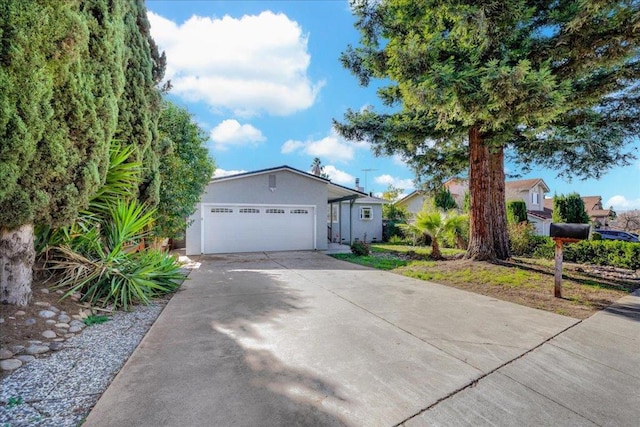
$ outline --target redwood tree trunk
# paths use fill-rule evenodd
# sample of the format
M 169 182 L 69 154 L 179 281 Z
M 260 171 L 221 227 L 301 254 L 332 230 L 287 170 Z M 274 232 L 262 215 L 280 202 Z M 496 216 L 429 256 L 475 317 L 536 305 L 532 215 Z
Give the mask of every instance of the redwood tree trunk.
M 493 223 L 493 231 L 495 255 L 498 259 L 503 260 L 510 258 L 509 244 L 507 228 L 506 209 L 505 179 L 504 166 L 504 149 L 501 145 L 501 147 L 490 150 L 491 192 L 491 206 L 492 212 L 491 216 Z
M 12 230 L 4 229 L 0 229 L 0 303 L 7 304 L 14 304 L 20 306 L 26 306 L 29 302 L 31 298 L 31 286 L 33 273 L 33 266 L 35 258 L 33 225 L 27 224 Z
M 469 133 L 469 151 L 470 155 L 469 178 L 470 208 L 470 240 L 465 258 L 480 261 L 495 261 L 496 257 L 493 238 L 491 199 L 491 184 L 489 150 L 485 145 L 479 128 L 470 128 Z

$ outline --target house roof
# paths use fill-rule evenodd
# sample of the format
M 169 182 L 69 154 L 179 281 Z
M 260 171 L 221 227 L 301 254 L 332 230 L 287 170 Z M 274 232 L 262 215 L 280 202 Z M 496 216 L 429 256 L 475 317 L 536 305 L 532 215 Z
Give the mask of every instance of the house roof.
M 505 182 L 505 189 L 508 190 L 516 191 L 529 190 L 535 186 L 540 183 L 543 185 L 544 192 L 549 192 L 550 190 L 546 183 L 540 178 L 534 178 L 532 179 L 526 179 L 522 180 L 510 181 Z
M 331 200 L 353 198 L 351 199 L 366 198 L 370 198 L 367 194 L 332 182 L 328 179 L 306 172 L 297 169 L 286 165 L 242 173 L 216 178 L 212 178 L 210 182 L 219 182 L 238 179 L 253 176 L 266 174 L 281 171 L 286 171 L 327 184 L 328 188 L 328 199 Z
M 217 182 L 236 179 L 251 176 L 265 174 L 278 171 L 285 170 L 310 178 L 325 182 L 331 182 L 328 179 L 302 171 L 287 165 L 284 165 L 275 167 L 247 172 L 240 173 L 232 175 L 223 176 L 223 177 L 212 178 L 210 182 Z
M 545 206 L 544 210 L 529 210 L 528 209 L 527 214 L 543 220 L 552 219 L 552 215 L 553 213 L 552 209 L 547 209 Z
M 389 201 L 384 199 L 372 196 L 367 196 L 360 198 L 356 199 L 355 203 L 360 204 L 385 204 L 390 203 Z
M 411 199 L 418 196 L 422 196 L 424 194 L 422 191 L 418 190 L 414 190 L 414 191 L 410 193 L 406 196 L 401 199 L 400 199 L 393 203 L 396 204 L 400 204 L 405 203 Z
M 590 217 L 608 217 L 611 213 L 609 209 L 604 209 L 600 210 L 595 210 L 587 211 L 587 212 Z
M 581 198 L 583 201 L 585 206 L 585 210 L 589 213 L 591 211 L 596 210 L 600 210 L 602 206 L 601 205 L 601 196 L 582 196 Z

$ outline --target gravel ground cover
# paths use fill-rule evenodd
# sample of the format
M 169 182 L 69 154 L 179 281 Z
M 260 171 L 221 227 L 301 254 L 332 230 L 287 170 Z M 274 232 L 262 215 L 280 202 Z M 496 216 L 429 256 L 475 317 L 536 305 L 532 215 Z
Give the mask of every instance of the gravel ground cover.
M 154 302 L 147 306 L 138 306 L 131 312 L 116 312 L 109 321 L 88 327 L 80 334 L 64 342 L 64 348 L 48 357 L 35 360 L 15 371 L 0 382 L 0 427 L 37 426 L 63 427 L 80 425 L 91 409 L 119 371 L 161 312 L 168 300 Z

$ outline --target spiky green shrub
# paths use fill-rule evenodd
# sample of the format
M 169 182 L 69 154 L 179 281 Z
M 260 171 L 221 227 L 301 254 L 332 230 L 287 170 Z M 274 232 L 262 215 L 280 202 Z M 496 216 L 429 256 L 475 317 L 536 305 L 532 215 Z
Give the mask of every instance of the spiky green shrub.
M 50 246 L 68 245 L 73 237 L 98 231 L 92 229 L 97 222 L 109 215 L 110 208 L 120 200 L 131 200 L 136 196 L 142 167 L 141 162 L 131 162 L 134 152 L 134 146 L 123 146 L 116 142 L 112 142 L 110 148 L 109 164 L 106 174 L 105 182 L 97 191 L 89 201 L 88 206 L 84 209 L 80 210 L 78 215 L 71 224 L 55 228 L 47 225 L 37 226 L 35 232 L 35 251 L 39 255 Z
M 153 210 L 145 210 L 145 206 L 133 200 L 128 202 L 120 201 L 109 207 L 107 215 L 94 222 L 80 222 L 78 227 L 84 228 L 87 232 L 71 235 L 68 242 L 58 246 L 49 247 L 46 254 L 45 268 L 54 273 L 55 287 L 66 290 L 63 299 L 79 291 L 82 296 L 82 300 L 97 305 L 128 309 L 132 304 L 141 303 L 147 304 L 151 298 L 174 291 L 180 284 L 184 277 L 180 270 L 180 265 L 176 259 L 165 253 L 148 249 L 137 251 L 138 246 L 147 235 L 153 222 Z

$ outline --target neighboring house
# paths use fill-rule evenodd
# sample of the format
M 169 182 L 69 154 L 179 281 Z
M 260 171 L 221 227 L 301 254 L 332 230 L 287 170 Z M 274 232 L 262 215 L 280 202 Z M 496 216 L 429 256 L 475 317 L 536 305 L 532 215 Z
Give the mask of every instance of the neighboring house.
M 428 196 L 424 191 L 416 190 L 394 203 L 396 206 L 405 208 L 407 212 L 413 216 L 422 210 L 424 203 Z M 468 180 L 459 178 L 453 178 L 446 181 L 443 186 L 449 190 L 459 208 L 463 208 L 465 194 L 468 190 Z
M 549 188 L 541 178 L 512 181 L 505 182 L 505 192 L 506 200 L 524 200 L 527 207 L 528 220 L 534 225 L 537 234 L 544 235 L 549 235 L 549 231 L 551 222 L 551 210 L 544 207 L 544 194 L 550 191 Z M 404 198 L 396 202 L 396 205 L 405 207 L 410 214 L 414 215 L 422 210 L 424 202 L 427 197 L 425 192 L 419 191 L 415 191 Z M 444 186 L 449 189 L 459 207 L 463 207 L 465 194 L 468 190 L 468 180 L 459 178 L 454 178 L 445 182 Z
M 338 230 L 339 241 L 349 243 L 357 238 L 363 241 L 365 232 L 368 240 L 382 240 L 382 203 L 378 203 L 363 192 L 335 184 L 324 178 L 304 172 L 288 166 L 282 166 L 273 168 L 212 179 L 205 189 L 195 213 L 189 218 L 191 222 L 186 232 L 186 255 L 220 253 L 297 250 L 326 250 L 329 243 L 327 217 L 332 205 L 344 207 L 332 227 L 332 232 Z
M 460 209 L 464 208 L 464 203 L 465 195 L 469 190 L 469 183 L 467 179 L 457 178 L 452 178 L 443 183 L 444 187 L 448 189 Z
M 591 222 L 597 227 L 602 226 L 609 226 L 611 211 L 610 209 L 603 209 L 601 196 L 585 196 L 580 198 L 582 199 L 585 207 L 585 211 L 589 217 Z M 544 199 L 545 208 L 553 210 L 553 198 Z
M 521 200 L 525 201 L 527 209 L 527 219 L 535 228 L 536 234 L 541 235 L 548 236 L 550 231 L 550 225 L 552 221 L 552 209 L 545 208 L 545 200 L 544 195 L 551 190 L 542 179 L 538 178 L 530 179 L 511 181 L 505 182 L 505 196 L 507 201 L 514 200 Z
M 610 209 L 603 209 L 601 196 L 585 196 L 581 197 L 583 201 L 585 206 L 585 210 L 591 221 L 596 227 L 603 226 L 608 226 L 610 221 L 611 211 Z
M 422 191 L 416 190 L 406 196 L 393 203 L 399 208 L 403 208 L 412 216 L 413 216 L 422 210 L 424 203 L 426 199 L 426 193 Z

